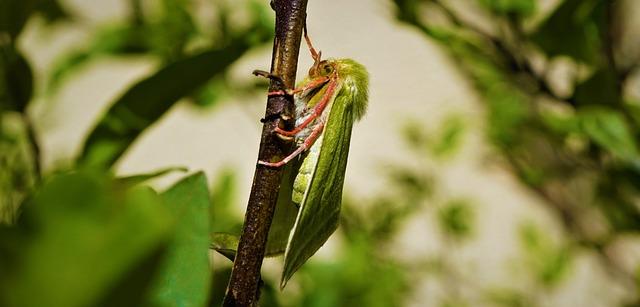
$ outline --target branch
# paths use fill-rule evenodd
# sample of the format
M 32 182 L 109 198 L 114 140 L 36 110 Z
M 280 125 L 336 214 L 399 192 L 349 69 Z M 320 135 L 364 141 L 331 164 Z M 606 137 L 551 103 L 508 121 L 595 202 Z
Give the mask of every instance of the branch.
M 258 165 L 255 170 L 251 193 L 249 199 L 242 233 L 223 305 L 228 306 L 253 306 L 257 305 L 259 294 L 260 272 L 269 230 L 275 209 L 279 189 L 283 173 L 281 169 Z M 271 5 L 276 13 L 276 28 L 272 56 L 271 73 L 281 78 L 283 82 L 271 81 L 270 91 L 294 87 L 302 30 L 305 23 L 307 0 L 272 0 Z M 273 133 L 274 128 L 278 126 L 281 114 L 290 114 L 293 107 L 292 97 L 274 96 L 268 98 L 258 158 L 263 161 L 272 161 L 285 156 L 289 150 Z
M 42 170 L 42 159 L 41 161 L 42 153 L 41 148 L 38 141 L 35 128 L 32 120 L 27 114 L 23 114 L 22 118 L 23 117 L 31 147 L 33 154 L 32 160 L 33 159 L 36 176 L 38 182 L 40 181 L 43 175 Z

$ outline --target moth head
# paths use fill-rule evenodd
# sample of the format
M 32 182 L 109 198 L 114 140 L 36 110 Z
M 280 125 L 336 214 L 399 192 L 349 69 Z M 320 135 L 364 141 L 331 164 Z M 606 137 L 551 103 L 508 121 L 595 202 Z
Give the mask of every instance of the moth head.
M 332 75 L 336 70 L 336 66 L 335 68 L 336 63 L 333 61 L 327 60 L 323 60 L 314 64 L 309 71 L 309 77 L 313 78 L 320 77 L 328 77 Z

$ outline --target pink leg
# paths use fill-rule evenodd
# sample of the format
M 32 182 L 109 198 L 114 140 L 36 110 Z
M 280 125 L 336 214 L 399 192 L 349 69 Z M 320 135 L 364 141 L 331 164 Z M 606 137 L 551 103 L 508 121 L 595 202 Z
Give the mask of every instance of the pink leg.
M 306 150 L 310 148 L 317 139 L 323 130 L 324 126 L 324 123 L 319 123 L 313 130 L 311 134 L 305 139 L 304 143 L 293 152 L 282 160 L 278 162 L 273 163 L 262 161 L 258 161 L 258 165 L 263 165 L 271 167 L 280 167 L 286 164 Z
M 335 81 L 331 80 L 328 85 L 327 90 L 321 100 L 314 108 L 314 112 L 301 124 L 290 131 L 286 131 L 278 127 L 274 128 L 275 132 L 283 136 L 294 136 L 307 126 L 323 112 L 327 105 L 330 99 L 333 95 L 337 84 Z
M 323 78 L 318 78 L 312 81 L 304 86 L 294 89 L 290 90 L 280 90 L 269 92 L 268 91 L 268 96 L 274 96 L 291 95 L 308 90 L 313 89 L 320 86 L 325 84 L 329 79 L 325 77 L 321 77 Z
M 322 85 L 326 83 L 330 79 L 327 77 L 319 77 L 305 85 L 305 86 L 294 89 L 281 90 L 269 92 L 267 96 L 295 95 L 296 93 L 315 88 Z M 284 84 L 284 81 L 278 76 L 262 70 L 254 70 L 253 73 L 256 76 L 267 78 L 271 80 L 274 80 L 280 84 Z

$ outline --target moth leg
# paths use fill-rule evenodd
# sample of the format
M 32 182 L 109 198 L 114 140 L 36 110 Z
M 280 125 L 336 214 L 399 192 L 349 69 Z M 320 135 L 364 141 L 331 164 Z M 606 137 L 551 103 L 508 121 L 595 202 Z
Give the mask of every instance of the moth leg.
M 284 82 L 281 77 L 278 76 L 262 70 L 255 70 L 251 73 L 257 76 L 267 78 L 271 80 L 273 80 L 282 85 L 284 85 Z M 273 91 L 268 93 L 268 96 L 272 96 L 293 95 L 285 91 L 279 90 L 277 91 Z
M 273 91 L 268 93 L 268 96 L 280 96 L 289 95 L 291 96 L 295 94 L 303 92 L 308 90 L 312 90 L 318 87 L 323 85 L 329 81 L 329 79 L 325 77 L 321 77 L 313 80 L 303 86 L 297 88 Z
M 274 121 L 272 120 L 280 119 L 286 121 L 290 120 L 292 118 L 282 113 L 275 113 L 269 115 L 264 118 L 261 118 L 260 121 L 263 124 L 269 121 Z M 289 142 L 293 141 L 293 136 L 287 136 L 279 134 L 277 134 L 278 137 L 283 140 Z M 278 127 L 276 125 L 276 129 L 283 130 Z
M 293 136 L 287 136 L 279 134 L 276 134 L 278 138 L 279 138 L 284 141 L 288 142 L 292 142 L 294 140 Z
M 270 167 L 280 167 L 286 164 L 306 150 L 310 148 L 317 139 L 323 130 L 324 126 L 324 123 L 319 123 L 313 130 L 311 134 L 305 139 L 303 144 L 297 148 L 297 149 L 282 160 L 278 162 L 274 162 L 274 163 L 262 161 L 258 161 L 258 164 Z
M 268 93 L 268 96 L 276 96 L 291 95 L 318 87 L 326 83 L 329 79 L 325 77 L 321 77 L 314 80 L 303 86 L 297 88 L 273 91 Z M 281 84 L 285 84 L 281 77 L 262 70 L 254 70 L 253 73 L 256 76 L 264 77 L 275 81 Z
M 275 75 L 263 70 L 254 70 L 252 73 L 253 75 L 270 79 L 280 83 L 284 84 L 284 82 L 280 76 Z
M 330 99 L 333 95 L 335 91 L 337 83 L 331 80 L 324 95 L 315 107 L 313 113 L 309 115 L 307 119 L 302 123 L 291 131 L 287 131 L 277 127 L 273 130 L 280 135 L 289 137 L 294 136 L 301 131 L 306 127 L 323 112 L 327 105 Z

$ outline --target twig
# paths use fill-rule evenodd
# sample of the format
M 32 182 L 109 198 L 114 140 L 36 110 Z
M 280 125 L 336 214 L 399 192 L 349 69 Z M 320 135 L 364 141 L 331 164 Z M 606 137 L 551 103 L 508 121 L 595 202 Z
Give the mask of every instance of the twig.
M 31 119 L 27 114 L 23 114 L 23 118 L 26 126 L 28 138 L 29 139 L 33 155 L 34 170 L 36 174 L 37 181 L 40 181 L 43 175 L 42 170 L 41 149 L 37 137 L 36 133 L 35 128 Z
M 275 208 L 283 170 L 258 165 L 255 170 L 252 188 L 249 199 L 242 233 L 223 305 L 228 306 L 257 306 L 259 295 L 260 272 L 269 230 Z M 294 87 L 302 30 L 305 23 L 307 0 L 272 0 L 271 5 L 276 13 L 276 28 L 272 56 L 271 73 L 280 77 L 284 84 L 271 80 L 270 91 L 283 90 L 282 86 L 290 88 Z M 274 128 L 280 123 L 279 114 L 290 114 L 293 107 L 292 97 L 274 96 L 268 99 L 258 158 L 263 161 L 272 161 L 287 154 L 289 150 L 273 133 Z

